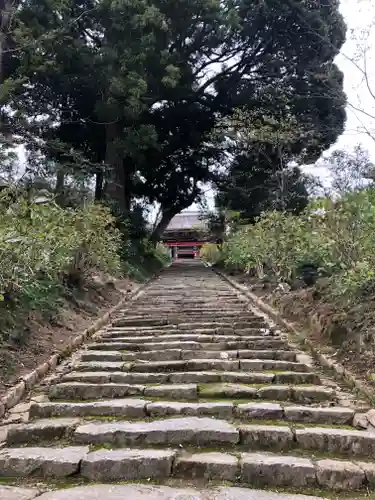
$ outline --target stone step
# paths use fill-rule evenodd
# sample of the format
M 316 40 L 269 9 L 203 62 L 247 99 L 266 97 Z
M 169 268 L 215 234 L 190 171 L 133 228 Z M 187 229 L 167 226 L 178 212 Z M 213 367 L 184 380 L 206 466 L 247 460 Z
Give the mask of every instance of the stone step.
M 308 428 L 304 429 L 296 429 L 295 433 L 297 445 L 301 448 L 307 450 L 317 450 L 329 453 L 333 453 L 345 455 L 350 455 L 351 457 L 360 456 L 366 457 L 371 459 L 375 458 L 375 432 L 366 431 L 341 429 L 318 428 Z
M 82 461 L 87 455 L 89 451 L 88 447 L 75 446 L 75 447 L 56 448 L 48 447 L 44 448 L 40 447 L 36 448 L 27 447 L 23 448 L 6 448 L 0 449 L 0 476 L 10 478 L 15 477 L 19 477 L 23 478 L 28 476 L 47 477 L 55 477 L 55 478 L 72 476 L 80 471 Z
M 147 316 L 136 318 L 129 317 L 118 319 L 114 319 L 112 322 L 112 326 L 116 327 L 143 326 L 150 326 L 173 325 L 179 326 L 180 324 L 184 324 L 194 320 L 199 320 L 198 324 L 208 324 L 212 325 L 225 323 L 228 326 L 232 326 L 232 328 L 267 327 L 266 323 L 262 320 L 253 320 L 246 315 L 237 313 L 229 314 L 223 314 L 219 311 L 208 311 L 200 314 L 192 313 L 181 313 L 177 312 L 164 315 L 156 319 L 151 316 L 147 317 Z
M 75 443 L 97 445 L 109 443 L 117 447 L 153 445 L 176 446 L 184 445 L 203 446 L 214 446 L 233 445 L 239 443 L 239 432 L 235 426 L 225 421 L 209 418 L 188 417 L 184 418 L 176 418 L 146 422 L 89 423 L 78 427 L 73 436 Z
M 81 476 L 92 481 L 124 481 L 154 479 L 168 479 L 172 474 L 173 466 L 177 453 L 173 450 L 152 450 L 120 449 L 118 450 L 101 450 L 90 453 L 82 460 L 80 472 Z
M 98 343 L 111 344 L 123 343 L 130 344 L 140 344 L 149 342 L 168 341 L 186 341 L 205 342 L 203 343 L 212 342 L 246 341 L 252 342 L 268 340 L 280 340 L 280 336 L 256 335 L 246 335 L 242 336 L 236 335 L 206 335 L 198 334 L 200 335 L 186 333 L 186 334 L 173 334 L 138 336 L 117 337 L 113 339 L 110 337 L 99 337 L 94 340 Z
M 119 318 L 112 321 L 112 325 L 115 326 L 138 326 L 142 325 L 142 326 L 146 325 L 153 326 L 165 325 L 169 323 L 168 322 L 167 319 L 146 318 L 140 317 L 132 318 L 130 317 L 128 318 Z
M 232 294 L 228 294 L 224 296 L 217 296 L 213 294 L 208 295 L 210 296 L 197 298 L 189 298 L 189 296 L 177 298 L 174 296 L 159 298 L 160 299 L 153 297 L 152 302 L 153 307 L 160 306 L 194 306 L 198 304 L 207 308 L 217 308 L 218 304 L 225 306 L 229 304 L 237 305 L 239 304 L 248 306 L 248 301 L 237 297 Z M 146 300 L 137 300 L 133 305 L 145 307 L 150 304 L 150 300 L 145 294 Z
M 183 383 L 217 384 L 223 382 L 253 384 L 312 384 L 317 385 L 321 382 L 319 378 L 315 373 L 281 372 L 276 373 L 268 372 L 237 372 L 221 371 L 173 372 L 145 372 L 95 371 L 74 371 L 61 377 L 63 382 L 87 382 L 99 384 L 114 383 L 148 384 Z
M 228 420 L 235 419 L 248 421 L 259 420 L 296 422 L 332 425 L 352 425 L 355 411 L 347 408 L 337 407 L 284 406 L 274 403 L 235 403 L 222 401 L 218 402 L 182 402 L 161 401 L 155 402 L 145 399 L 129 399 L 124 399 L 90 402 L 67 403 L 63 402 L 35 402 L 31 404 L 29 415 L 31 419 L 39 418 L 44 419 L 56 417 L 119 417 L 136 418 L 178 416 L 209 416 Z
M 88 344 L 86 349 L 93 350 L 107 350 L 112 351 L 116 350 L 123 351 L 143 351 L 171 349 L 180 347 L 186 349 L 221 350 L 255 350 L 276 349 L 287 350 L 287 346 L 284 340 L 272 338 L 265 338 L 261 340 L 252 341 L 241 338 L 241 340 L 237 337 L 236 339 L 228 341 L 219 341 L 217 338 L 210 342 L 182 341 L 165 341 L 163 337 L 159 337 L 159 339 L 153 342 L 121 342 L 117 341 L 113 342 L 104 342 Z
M 80 419 L 68 418 L 62 418 L 60 419 L 44 419 L 31 423 L 10 427 L 8 431 L 6 440 L 8 445 L 12 445 L 24 443 L 31 443 L 38 442 L 41 440 L 49 440 L 53 441 L 57 439 L 62 439 L 70 437 L 75 429 L 80 423 Z
M 179 488 L 174 488 L 166 486 L 155 485 L 150 484 L 130 484 L 124 485 L 108 484 L 97 484 L 93 486 L 81 486 L 44 493 L 40 497 L 37 489 L 34 496 L 38 495 L 38 500 L 123 500 L 127 499 L 140 500 L 209 500 L 242 500 L 321 500 L 321 497 L 309 496 L 288 493 L 286 494 L 263 491 L 245 488 L 220 486 L 222 487 L 203 489 L 198 489 L 193 487 Z M 34 495 L 26 498 L 12 497 L 9 499 L 5 496 L 5 500 L 31 500 Z M 21 489 L 16 488 L 17 492 Z M 6 486 L 2 488 L 10 488 Z
M 138 396 L 169 398 L 176 400 L 193 400 L 199 397 L 203 399 L 218 399 L 222 398 L 243 399 L 258 399 L 276 401 L 291 401 L 304 404 L 316 403 L 335 400 L 335 392 L 331 389 L 320 386 L 308 386 L 268 385 L 264 386 L 234 383 L 225 383 L 209 384 L 202 386 L 192 383 L 181 383 L 178 379 L 172 378 L 162 385 L 146 385 L 119 383 L 101 383 L 65 382 L 52 386 L 49 391 L 50 399 L 63 400 L 90 400 L 120 398 L 137 395 Z
M 144 373 L 151 372 L 174 372 L 222 370 L 223 371 L 235 371 L 240 370 L 248 372 L 275 371 L 289 371 L 302 373 L 306 373 L 310 371 L 309 367 L 303 363 L 273 360 L 264 360 L 214 359 L 211 358 L 207 359 L 197 359 L 156 361 L 138 360 L 131 362 L 122 362 L 104 361 L 78 362 L 73 365 L 73 369 L 77 371 L 115 371 Z M 310 373 L 310 380 L 320 380 L 316 374 Z M 315 382 L 305 382 L 309 384 Z
M 330 489 L 341 491 L 357 490 L 366 485 L 369 481 L 373 481 L 375 466 L 367 464 L 333 460 L 319 460 L 315 462 L 306 458 L 295 456 L 282 456 L 273 454 L 257 453 L 242 453 L 239 458 L 230 454 L 210 452 L 183 456 L 177 458 L 174 470 L 176 476 L 186 479 L 191 477 L 214 481 L 225 481 L 238 482 L 257 487 L 278 487 Z M 293 498 L 292 494 L 287 498 Z M 249 497 L 244 495 L 244 499 Z
M 266 425 L 237 425 L 221 419 L 190 416 L 148 421 L 91 422 L 77 426 L 71 435 L 71 439 L 76 443 L 80 444 L 101 445 L 110 444 L 116 447 L 134 446 L 139 447 L 152 445 L 175 446 L 224 447 L 236 445 L 246 447 L 249 451 L 262 450 L 289 450 L 295 447 L 316 452 L 334 453 L 341 456 L 349 454 L 353 457 L 375 458 L 375 434 L 371 432 L 341 429 L 314 428 L 295 428 L 286 426 Z M 28 443 L 27 438 L 23 439 L 18 438 L 16 442 L 12 441 L 8 444 L 15 444 Z M 28 424 L 19 428 L 25 428 L 37 424 Z M 47 434 L 39 439 L 46 441 Z
M 210 384 L 199 388 L 199 394 L 200 398 L 228 398 L 239 399 L 243 398 L 250 399 L 255 399 L 259 398 L 263 400 L 282 401 L 291 401 L 306 404 L 316 403 L 326 401 L 334 401 L 335 397 L 335 392 L 331 389 L 318 386 L 303 386 L 271 385 L 260 387 L 231 383 L 224 384 Z
M 103 383 L 99 385 L 92 383 L 67 382 L 52 386 L 49 390 L 49 395 L 51 399 L 62 400 L 89 400 L 117 398 L 122 398 L 128 396 L 139 395 L 143 395 L 145 387 L 140 385 Z
M 143 337 L 152 335 L 158 337 L 162 335 L 168 334 L 185 335 L 183 334 L 198 335 L 208 335 L 212 336 L 217 335 L 232 335 L 241 336 L 245 335 L 252 336 L 257 336 L 261 335 L 263 336 L 272 335 L 272 331 L 270 329 L 260 328 L 247 328 L 235 329 L 231 327 L 203 328 L 194 328 L 184 329 L 176 326 L 170 325 L 169 328 L 161 329 L 163 328 L 152 328 L 142 329 L 138 328 L 134 330 L 126 328 L 121 329 L 115 328 L 109 328 L 95 336 L 94 339 L 105 338 L 119 338 L 133 336 L 141 336 Z
M 233 302 L 229 307 L 226 303 L 223 303 L 223 307 L 219 308 L 217 303 L 206 303 L 203 308 L 201 304 L 191 305 L 185 305 L 180 303 L 167 305 L 160 305 L 144 306 L 138 305 L 130 310 L 133 314 L 150 316 L 154 314 L 163 315 L 176 314 L 174 313 L 183 314 L 191 314 L 198 315 L 205 314 L 210 311 L 215 312 L 219 312 L 223 315 L 231 315 L 235 312 L 242 313 L 246 313 L 248 309 L 248 305 L 245 303 L 237 303 Z M 257 322 L 259 319 L 253 314 L 251 318 Z
M 147 397 L 166 397 L 174 400 L 178 399 L 195 400 L 198 396 L 198 386 L 195 384 L 181 384 L 146 386 L 133 384 L 107 383 L 95 384 L 75 382 L 68 382 L 55 385 L 50 388 L 49 394 L 51 399 L 62 400 L 93 400 L 102 399 L 123 398 L 127 396 L 143 395 Z
M 220 351 L 192 350 L 170 349 L 164 349 L 166 350 L 146 351 L 127 353 L 119 351 L 97 351 L 93 350 L 82 352 L 80 358 L 82 362 L 100 361 L 101 362 L 108 361 L 113 362 L 142 360 L 159 361 L 164 361 L 200 359 L 252 359 L 261 360 L 296 361 L 296 353 L 292 351 L 285 351 L 281 350 L 277 351 L 267 350 L 263 351 L 259 350 L 242 350 Z
M 116 417 L 139 418 L 144 418 L 148 415 L 146 410 L 147 405 L 152 402 L 142 399 L 122 399 L 102 401 L 90 402 L 86 403 L 82 402 L 75 403 L 39 402 L 35 402 L 31 404 L 29 413 L 30 419 L 60 417 L 84 417 L 93 416 Z

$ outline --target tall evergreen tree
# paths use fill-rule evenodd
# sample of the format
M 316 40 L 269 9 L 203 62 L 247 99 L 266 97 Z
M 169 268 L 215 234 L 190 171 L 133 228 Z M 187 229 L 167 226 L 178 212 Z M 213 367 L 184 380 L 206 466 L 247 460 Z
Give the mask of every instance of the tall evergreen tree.
M 20 82 L 18 89 L 10 94 L 7 104 L 16 114 L 14 129 L 30 142 L 40 139 L 36 144 L 72 172 L 79 169 L 97 177 L 97 197 L 104 195 L 123 213 L 127 213 L 134 197 L 142 195 L 147 201 L 160 201 L 163 211 L 163 224 L 158 229 L 158 235 L 171 217 L 198 196 L 200 183 L 210 180 L 223 151 L 223 140 L 217 134 L 213 140 L 212 133 L 223 118 L 230 117 L 236 108 L 241 107 L 259 115 L 273 115 L 278 119 L 292 116 L 299 124 L 302 132 L 290 147 L 294 154 L 304 151 L 314 159 L 337 138 L 343 129 L 345 97 L 342 91 L 342 76 L 332 62 L 345 39 L 345 27 L 335 2 L 330 8 L 312 9 L 306 1 L 252 0 L 83 0 L 78 3 L 74 0 L 26 0 L 17 11 L 17 30 L 11 35 L 22 49 L 14 53 L 17 61 L 9 77 Z

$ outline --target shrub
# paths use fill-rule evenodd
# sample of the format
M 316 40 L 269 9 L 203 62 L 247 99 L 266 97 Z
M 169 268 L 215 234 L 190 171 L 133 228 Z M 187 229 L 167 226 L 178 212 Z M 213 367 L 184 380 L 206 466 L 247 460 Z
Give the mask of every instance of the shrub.
M 51 202 L 47 204 L 35 204 L 21 198 L 0 216 L 0 256 L 2 265 L 0 271 L 0 299 L 7 301 L 22 300 L 27 302 L 30 307 L 39 307 L 44 300 L 48 300 L 50 291 L 64 284 L 73 284 L 85 278 L 89 272 L 96 268 L 116 275 L 120 270 L 119 250 L 120 246 L 120 235 L 114 226 L 114 220 L 108 209 L 100 205 L 91 204 L 79 209 L 64 209 Z
M 336 297 L 352 300 L 375 289 L 375 190 L 371 188 L 354 193 L 350 193 L 335 201 L 327 198 L 315 201 L 299 217 L 279 212 L 268 212 L 259 217 L 255 224 L 242 227 L 230 236 L 223 249 L 226 266 L 236 266 L 246 272 L 255 269 L 259 277 L 263 277 L 267 274 L 275 277 L 279 280 L 290 280 L 312 269 L 316 270 L 318 275 L 331 276 L 331 291 Z
M 201 247 L 199 255 L 201 259 L 205 262 L 211 264 L 216 264 L 220 261 L 221 257 L 221 253 L 217 245 L 212 243 L 206 243 Z
M 132 255 L 128 254 L 123 263 L 123 266 L 126 274 L 130 277 L 138 281 L 144 281 L 156 272 L 160 270 L 171 262 L 171 258 L 169 250 L 160 242 L 156 246 L 150 242 L 147 238 L 145 238 L 136 244 L 136 252 Z M 135 250 L 132 244 L 133 251 Z

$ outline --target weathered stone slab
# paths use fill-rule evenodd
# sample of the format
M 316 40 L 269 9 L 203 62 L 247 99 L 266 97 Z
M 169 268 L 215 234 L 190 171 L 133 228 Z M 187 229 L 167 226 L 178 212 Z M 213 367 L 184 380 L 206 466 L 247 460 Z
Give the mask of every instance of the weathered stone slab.
M 149 361 L 176 361 L 181 359 L 181 349 L 166 349 L 164 350 L 147 351 L 136 353 L 136 359 L 140 360 Z M 189 352 L 194 352 L 193 350 Z
M 284 406 L 285 420 L 293 421 L 315 423 L 331 424 L 338 425 L 346 425 L 352 423 L 354 415 L 354 410 L 348 408 L 338 407 L 318 407 L 296 406 Z
M 119 399 L 115 400 L 83 403 L 55 403 L 51 402 L 45 403 L 33 403 L 30 410 L 30 418 L 36 418 L 61 417 L 106 416 L 117 416 L 133 418 L 141 418 L 146 416 L 146 405 L 150 401 L 133 399 Z
M 255 371 L 262 370 L 287 371 L 306 372 L 310 369 L 304 364 L 291 361 L 278 360 L 262 359 L 253 359 L 249 360 L 245 359 L 240 359 L 240 369 L 245 370 L 251 370 Z
M 80 463 L 89 451 L 88 447 L 45 448 L 29 448 L 7 448 L 0 450 L 0 475 L 6 477 L 26 477 L 31 475 L 41 477 L 66 477 L 78 472 Z
M 112 443 L 118 446 L 142 445 L 155 444 L 172 445 L 189 444 L 201 446 L 206 445 L 237 443 L 239 439 L 239 434 L 236 428 L 227 422 L 208 418 L 187 417 L 145 422 L 92 423 L 78 427 L 74 435 L 75 441 L 81 443 L 101 444 L 106 443 Z
M 258 392 L 256 388 L 249 386 L 237 384 L 231 384 L 219 384 L 213 385 L 206 387 L 200 388 L 199 393 L 200 397 L 207 398 L 217 398 L 221 397 L 238 399 L 243 398 L 256 398 Z
M 93 351 L 87 351 L 82 353 L 80 357 L 82 362 L 88 362 L 99 361 L 104 362 L 102 361 L 119 362 L 124 361 L 123 353 L 116 351 L 97 351 L 91 350 Z
M 110 381 L 113 383 L 142 384 L 163 384 L 168 382 L 169 378 L 169 373 L 135 373 L 131 372 L 125 373 L 115 372 L 110 375 Z
M 292 394 L 293 400 L 300 403 L 319 402 L 333 400 L 335 396 L 335 390 L 318 386 L 313 387 L 293 387 Z
M 6 442 L 9 445 L 24 443 L 30 443 L 60 439 L 67 437 L 72 434 L 80 422 L 79 419 L 60 418 L 62 419 L 40 420 L 33 423 L 16 426 L 12 427 L 8 430 Z
M 111 382 L 111 372 L 86 372 L 74 371 L 63 375 L 60 382 L 65 383 L 70 382 L 77 383 L 102 384 L 106 384 Z
M 291 387 L 280 385 L 270 385 L 272 386 L 259 388 L 257 393 L 259 398 L 263 399 L 267 399 L 279 401 L 285 401 L 290 399 L 292 394 Z
M 366 481 L 370 489 L 374 489 L 375 487 L 375 463 L 371 462 L 361 462 L 355 461 L 354 464 L 358 466 L 362 470 L 364 471 L 366 479 Z
M 0 485 L 0 500 L 31 500 L 39 495 L 38 489 L 34 488 L 23 488 L 11 486 L 4 485 Z
M 72 400 L 76 399 L 87 400 L 118 398 L 122 398 L 126 396 L 137 395 L 143 394 L 144 386 L 137 385 L 109 383 L 100 385 L 85 383 L 75 383 L 62 383 L 51 387 L 49 393 L 50 399 L 57 399 Z
M 210 359 L 196 359 L 194 360 L 189 360 L 186 362 L 187 366 L 187 370 L 191 371 L 210 370 L 215 370 L 230 371 L 239 369 L 239 360 L 232 360 Z
M 239 363 L 239 367 L 241 370 L 248 371 L 262 371 L 264 368 L 265 360 L 259 359 L 241 359 Z
M 246 347 L 248 343 L 244 342 L 240 342 L 234 341 L 236 342 L 217 342 L 213 343 L 211 342 L 207 343 L 203 342 L 197 344 L 201 350 L 206 350 L 220 352 L 228 350 L 237 350 L 242 346 Z
M 113 326 L 121 327 L 122 326 L 146 326 L 144 325 L 152 326 L 156 326 L 163 325 L 167 323 L 167 320 L 163 319 L 150 318 L 138 317 L 134 318 L 128 317 L 124 317 L 126 318 L 119 318 L 115 320 L 112 322 Z
M 89 344 L 86 346 L 88 350 L 103 351 L 123 351 L 121 350 L 128 351 L 138 351 L 137 347 L 139 347 L 135 344 L 131 343 L 119 342 L 116 338 L 116 343 L 115 341 L 111 342 L 100 342 Z
M 219 383 L 221 380 L 221 372 L 181 372 L 179 373 L 171 373 L 169 377 L 169 383 L 177 383 L 179 384 L 184 383 L 199 383 L 203 384 L 212 383 Z
M 370 425 L 370 424 L 367 418 L 366 413 L 362 412 L 358 413 L 355 413 L 353 418 L 352 423 L 353 427 L 355 427 L 359 429 L 367 429 Z
M 288 427 L 284 426 L 262 425 L 241 425 L 239 428 L 241 444 L 249 446 L 250 449 L 270 449 L 285 450 L 290 449 L 293 444 L 294 436 L 292 430 Z
M 316 474 L 318 483 L 320 487 L 343 491 L 360 489 L 363 485 L 365 481 L 365 472 L 358 466 L 351 462 L 330 460 L 321 460 L 316 463 Z
M 241 454 L 241 461 L 242 480 L 247 483 L 253 486 L 280 487 L 297 487 L 316 486 L 316 481 L 315 468 L 313 464 L 310 460 L 293 456 L 281 456 L 268 454 L 252 453 Z
M 295 361 L 295 354 L 290 351 L 285 351 L 279 350 L 281 351 L 269 350 L 256 350 L 240 349 L 238 352 L 238 356 L 240 360 L 247 359 L 266 360 L 279 359 L 284 359 L 283 357 L 285 356 L 285 360 L 290 361 Z
M 237 457 L 229 454 L 214 452 L 208 453 L 199 453 L 191 455 L 179 457 L 176 462 L 174 471 L 177 476 L 189 479 L 203 478 L 208 481 L 212 480 L 223 481 L 231 481 L 235 482 L 238 478 L 239 474 L 239 463 Z
M 170 385 L 150 386 L 145 388 L 144 393 L 145 397 L 165 397 L 173 399 L 197 399 L 198 393 L 198 389 L 196 384 L 191 384 L 179 385 Z
M 286 345 L 284 341 L 280 339 L 273 339 L 273 338 L 261 340 L 246 340 L 241 337 L 241 343 L 244 347 L 238 347 L 238 349 L 244 349 L 253 350 L 257 349 L 261 350 L 270 349 L 276 349 L 281 348 L 279 349 L 285 350 Z
M 222 373 L 220 377 L 222 382 L 236 383 L 253 384 L 272 384 L 274 380 L 275 375 L 271 373 L 257 372 L 242 372 L 226 372 Z
M 152 417 L 158 417 L 174 415 L 199 416 L 211 416 L 224 419 L 233 417 L 234 404 L 230 403 L 221 402 L 203 403 L 196 403 L 162 402 L 155 402 L 147 405 L 147 413 Z
M 130 366 L 129 363 L 122 362 L 118 362 L 104 361 L 102 362 L 98 361 L 92 362 L 81 362 L 74 364 L 73 368 L 75 371 L 90 372 L 96 372 L 94 371 L 103 372 L 125 371 L 129 371 Z
M 81 475 L 86 478 L 95 481 L 122 480 L 161 479 L 166 479 L 171 475 L 172 467 L 176 452 L 171 450 L 138 450 L 122 449 L 120 450 L 103 450 L 94 452 L 87 455 L 82 462 L 81 467 Z
M 371 433 L 366 431 L 338 429 L 316 428 L 310 428 L 308 429 L 296 429 L 295 433 L 297 442 L 299 446 L 305 449 L 312 449 L 334 453 L 338 453 L 375 458 L 375 433 Z
M 142 350 L 145 351 L 163 350 L 170 349 L 185 349 L 194 350 L 200 348 L 200 343 L 193 341 L 164 341 L 160 340 L 157 342 L 142 342 Z M 162 339 L 162 337 L 159 338 Z
M 229 360 L 237 358 L 237 351 L 235 350 L 230 351 L 230 350 L 223 351 L 197 350 L 183 350 L 181 353 L 181 358 L 185 360 L 212 359 L 220 359 L 222 352 L 226 357 L 227 355 Z
M 200 490 L 193 488 L 173 488 L 165 486 L 158 486 L 138 484 L 130 485 L 105 485 L 83 486 L 45 493 L 38 498 L 38 500 L 121 500 L 129 499 L 134 500 L 321 500 L 316 497 L 301 495 L 296 495 L 288 493 L 284 494 L 275 493 L 243 488 L 239 488 L 223 487 L 215 489 Z
M 317 374 L 313 373 L 305 372 L 296 372 L 290 371 L 292 372 L 279 372 L 275 374 L 274 381 L 275 384 L 310 384 L 319 385 L 321 382 L 320 378 Z
M 131 371 L 140 373 L 151 372 L 161 372 L 182 371 L 186 371 L 187 367 L 187 362 L 181 360 L 179 361 L 162 361 L 158 362 L 156 361 L 140 363 L 134 363 L 132 366 Z
M 250 420 L 255 419 L 274 420 L 283 419 L 283 409 L 280 404 L 270 403 L 248 403 L 244 404 L 238 404 L 236 408 L 236 415 L 244 420 L 246 418 Z
M 12 414 L 16 414 L 25 413 L 29 411 L 30 407 L 30 403 L 19 403 L 10 410 L 11 415 Z

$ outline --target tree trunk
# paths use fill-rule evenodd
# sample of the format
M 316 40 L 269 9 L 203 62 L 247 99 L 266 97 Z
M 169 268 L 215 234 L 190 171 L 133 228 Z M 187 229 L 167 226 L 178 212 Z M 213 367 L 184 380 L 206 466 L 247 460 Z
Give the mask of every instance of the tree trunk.
M 163 213 L 161 219 L 157 225 L 155 227 L 150 238 L 152 243 L 157 244 L 160 240 L 164 232 L 168 226 L 173 217 L 178 213 L 179 213 L 179 210 L 168 209 L 168 210 L 163 211 Z
M 64 198 L 65 177 L 65 175 L 64 171 L 60 168 L 59 170 L 58 168 L 57 174 L 55 188 L 56 203 L 61 206 L 63 204 Z
M 122 214 L 126 213 L 127 209 L 127 204 L 125 198 L 125 176 L 123 160 L 123 152 L 121 147 L 117 143 L 117 141 L 120 136 L 120 131 L 117 123 L 111 123 L 106 126 L 106 156 L 105 161 L 110 171 L 108 181 L 107 179 L 105 190 L 109 201 L 113 202 L 117 210 Z
M 123 160 L 124 180 L 124 184 L 123 188 L 124 194 L 124 204 L 126 212 L 129 213 L 131 208 L 132 193 L 132 189 L 135 169 L 131 159 L 127 158 Z
M 103 195 L 103 182 L 104 178 L 103 173 L 101 170 L 97 172 L 95 182 L 95 199 L 96 201 L 100 201 L 102 199 Z
M 11 31 L 13 18 L 14 14 L 18 8 L 19 2 L 18 0 L 0 0 L 0 84 L 2 84 L 4 80 L 4 56 L 6 51 L 8 47 L 9 37 Z

